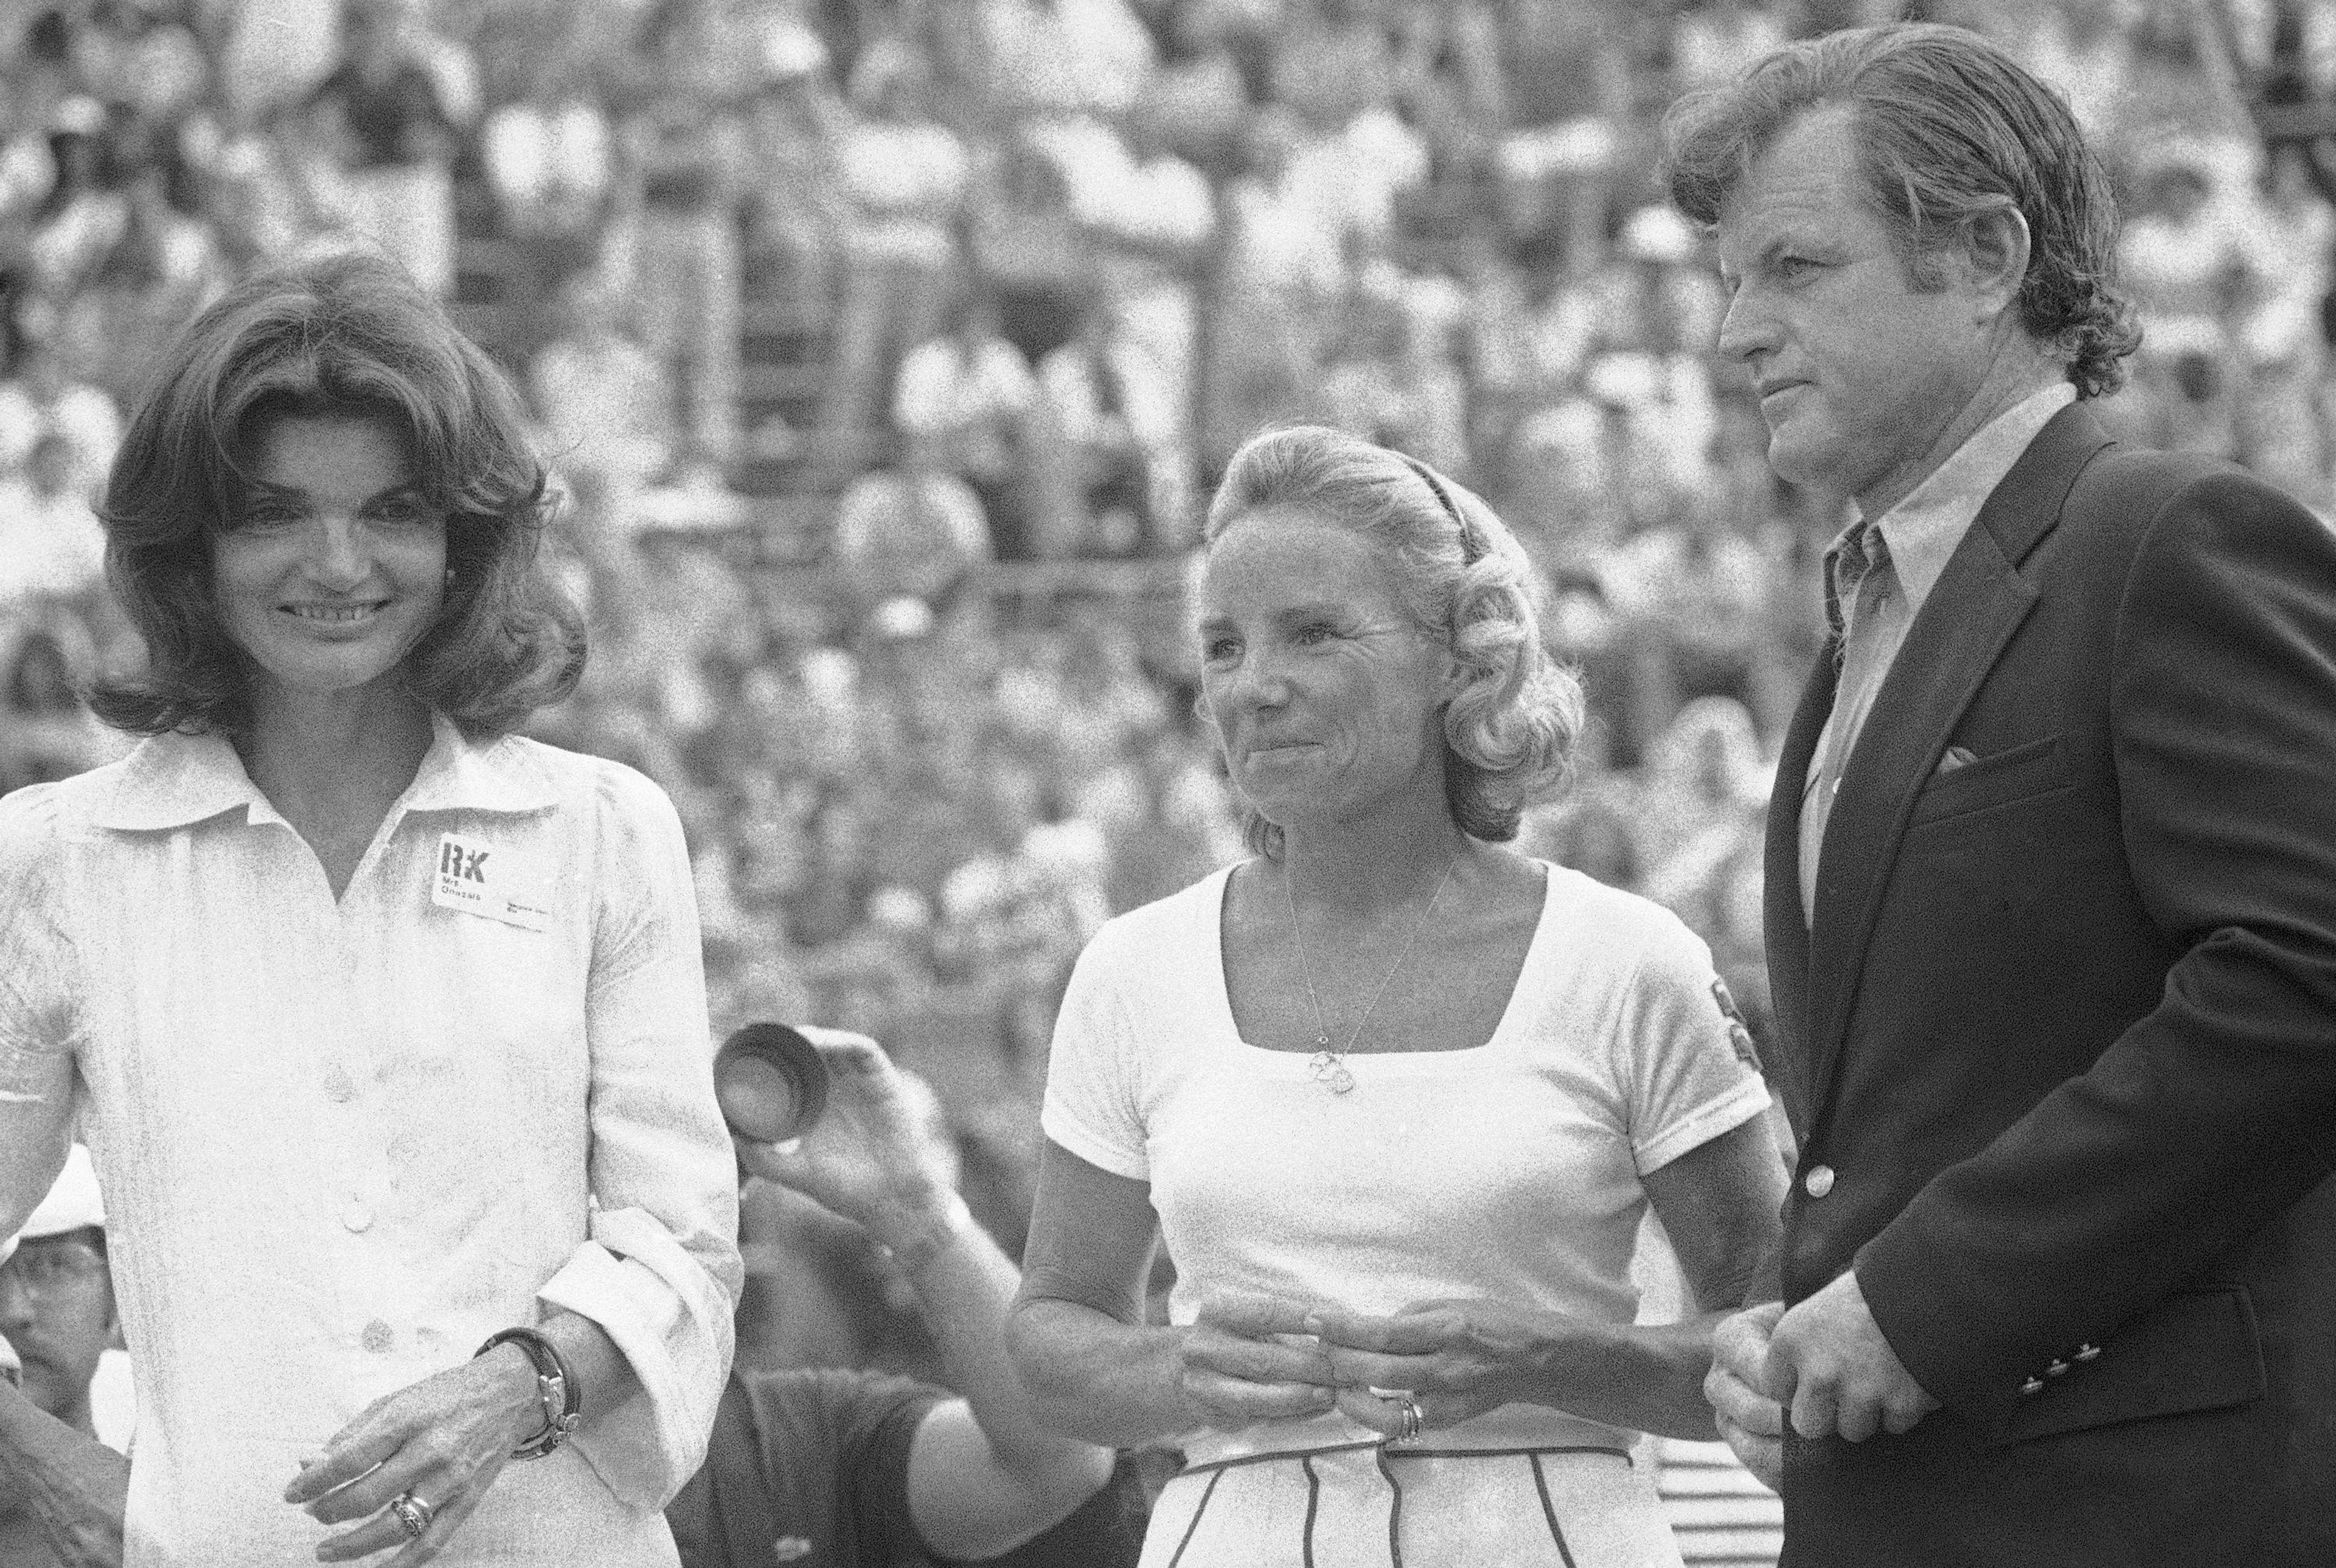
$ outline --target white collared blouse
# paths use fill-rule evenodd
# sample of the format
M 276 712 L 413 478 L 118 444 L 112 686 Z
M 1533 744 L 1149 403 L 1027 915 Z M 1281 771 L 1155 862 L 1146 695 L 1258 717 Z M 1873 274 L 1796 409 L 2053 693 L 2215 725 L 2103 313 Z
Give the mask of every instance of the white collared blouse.
M 639 1374 L 641 1392 L 542 1461 L 510 1464 L 439 1563 L 667 1565 L 676 1559 L 659 1510 L 699 1465 L 733 1349 L 732 1310 L 740 1287 L 734 1159 L 714 1096 L 696 916 L 681 827 L 664 793 L 632 769 L 513 737 L 473 745 L 441 717 L 426 757 L 336 901 L 317 858 L 251 783 L 231 746 L 218 736 L 161 735 L 113 765 L 0 799 L 0 1235 L 10 1234 L 45 1191 L 78 1127 L 105 1190 L 115 1285 L 136 1372 L 139 1413 L 128 1511 L 127 1568 L 307 1562 L 327 1530 L 279 1498 L 300 1462 L 375 1398 L 468 1359 L 489 1334 L 564 1306 L 601 1324 Z

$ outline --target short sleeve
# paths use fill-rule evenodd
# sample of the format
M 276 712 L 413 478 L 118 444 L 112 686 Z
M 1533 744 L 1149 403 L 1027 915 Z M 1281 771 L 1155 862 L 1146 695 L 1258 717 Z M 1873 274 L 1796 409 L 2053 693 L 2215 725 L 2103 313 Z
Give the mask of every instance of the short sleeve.
M 1116 978 L 1121 961 L 1108 928 L 1080 955 L 1056 1021 L 1041 1123 L 1046 1136 L 1066 1151 L 1107 1172 L 1135 1181 L 1149 1181 L 1147 1141 L 1139 1106 L 1134 1033 Z
M 67 1155 L 74 1103 L 74 1047 L 79 1025 L 74 962 L 60 905 L 63 871 L 56 803 L 50 786 L 34 786 L 0 800 L 0 1237 L 10 1236 L 44 1196 Z
M 1761 1114 L 1770 1103 L 1766 1086 L 1754 1062 L 1705 944 L 1667 914 L 1648 938 L 1640 961 L 1626 989 L 1613 1041 L 1614 1070 L 1628 1111 L 1630 1140 L 1637 1170 L 1642 1176 Z
M 988 1568 L 1136 1568 L 1141 1556 L 1148 1513 L 1143 1483 L 1131 1454 L 1120 1454 L 1109 1482 L 1067 1516 L 1017 1548 L 983 1561 Z M 960 1560 L 936 1557 L 937 1562 L 954 1563 Z
M 841 1475 L 850 1490 L 849 1508 L 864 1548 L 880 1545 L 895 1549 L 924 1544 L 915 1527 L 910 1500 L 910 1466 L 915 1435 L 929 1413 L 946 1398 L 941 1390 L 900 1377 L 830 1370 L 822 1378 Z
M 910 1505 L 909 1472 L 915 1435 L 930 1410 L 949 1398 L 944 1390 L 904 1377 L 855 1369 L 800 1368 L 745 1374 L 765 1449 L 764 1466 L 774 1490 L 786 1496 L 786 1510 L 834 1547 L 836 1562 L 892 1563 L 923 1551 Z

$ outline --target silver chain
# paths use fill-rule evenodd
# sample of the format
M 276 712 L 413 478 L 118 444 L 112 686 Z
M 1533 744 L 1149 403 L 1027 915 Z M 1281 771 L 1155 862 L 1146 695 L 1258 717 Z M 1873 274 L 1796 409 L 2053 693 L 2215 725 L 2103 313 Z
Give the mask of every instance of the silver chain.
M 1309 1075 L 1337 1094 L 1348 1093 L 1354 1086 L 1354 1078 L 1344 1059 L 1351 1051 L 1385 990 L 1407 959 L 1456 866 L 1458 855 L 1455 851 L 1422 912 L 1416 917 L 1404 947 L 1372 994 L 1344 1047 L 1332 1051 L 1310 970 L 1296 909 L 1290 869 L 1286 857 L 1283 865 L 1285 899 L 1290 913 L 1295 948 L 1316 1027 L 1316 1052 L 1308 1059 Z

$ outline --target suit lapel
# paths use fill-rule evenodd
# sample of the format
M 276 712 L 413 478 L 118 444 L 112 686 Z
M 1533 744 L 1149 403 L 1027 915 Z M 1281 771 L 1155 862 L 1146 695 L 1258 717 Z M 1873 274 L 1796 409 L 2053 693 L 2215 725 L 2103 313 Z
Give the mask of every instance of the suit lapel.
M 1849 1023 L 1867 948 L 1915 800 L 1990 670 L 2037 600 L 2037 590 L 2016 569 L 2053 526 L 2078 472 L 2107 441 L 2080 404 L 2055 416 L 1990 497 L 1934 586 L 1894 660 L 1843 772 L 1818 865 L 1815 915 L 1806 940 L 1808 1074 L 1805 1086 L 1812 1122 L 1821 1115 Z M 1773 875 L 1778 847 L 1772 833 L 1768 862 Z M 1770 891 L 1769 926 L 1774 935 L 1776 901 Z M 1797 827 L 1797 794 L 1790 813 Z
M 1815 663 L 1783 742 L 1767 819 L 1764 865 L 1764 924 L 1773 1006 L 1785 1047 L 1770 1053 L 1766 1066 L 1783 1081 L 1778 1086 L 1796 1133 L 1805 1140 L 1815 1103 L 1808 1096 L 1807 1062 L 1813 1057 L 1808 1006 L 1809 932 L 1801 896 L 1799 849 L 1802 805 L 1807 775 L 1837 685 L 1834 638 L 1828 638 Z

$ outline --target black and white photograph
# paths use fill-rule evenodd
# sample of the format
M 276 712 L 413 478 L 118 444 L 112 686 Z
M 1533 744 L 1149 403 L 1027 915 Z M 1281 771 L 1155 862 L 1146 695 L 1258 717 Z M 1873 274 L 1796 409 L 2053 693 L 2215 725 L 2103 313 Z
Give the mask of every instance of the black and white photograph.
M 2336 0 L 0 0 L 0 1568 L 2328 1568 L 2336 1563 Z

